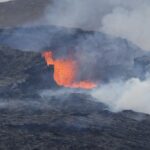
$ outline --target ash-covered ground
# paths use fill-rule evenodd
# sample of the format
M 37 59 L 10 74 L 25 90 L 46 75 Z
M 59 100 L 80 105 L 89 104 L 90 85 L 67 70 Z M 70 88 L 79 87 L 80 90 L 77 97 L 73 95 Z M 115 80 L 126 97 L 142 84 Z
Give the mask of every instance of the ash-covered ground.
M 118 112 L 111 112 L 109 107 L 91 96 L 89 91 L 65 89 L 62 87 L 58 87 L 53 79 L 53 68 L 47 67 L 44 60 L 41 56 L 41 51 L 53 48 L 53 50 L 59 51 L 62 47 L 64 56 L 65 53 L 64 48 L 72 48 L 76 45 L 85 48 L 83 42 L 87 43 L 89 38 L 97 41 L 91 43 L 91 47 L 97 49 L 101 46 L 104 58 L 100 61 L 102 68 L 103 64 L 107 70 L 104 70 L 97 73 L 96 77 L 101 74 L 101 83 L 107 83 L 113 78 L 118 78 L 118 76 L 125 80 L 132 77 L 137 77 L 144 81 L 144 73 L 149 71 L 150 57 L 143 52 L 138 48 L 125 40 L 108 38 L 106 35 L 100 33 L 86 32 L 80 30 L 66 31 L 66 29 L 60 29 L 44 27 L 37 27 L 39 28 L 2 29 L 0 33 L 0 71 L 0 149 L 5 150 L 74 150 L 149 150 L 150 146 L 150 115 L 135 112 L 131 110 L 126 110 Z M 116 63 L 112 61 L 106 63 L 106 57 L 118 54 L 116 59 L 123 56 L 122 53 L 118 53 L 120 48 L 126 54 L 131 52 L 128 56 L 132 55 L 132 57 L 126 57 L 122 60 L 127 60 L 115 65 Z M 53 41 L 44 41 L 51 37 L 50 31 L 55 31 L 61 34 L 56 34 L 53 32 Z M 39 49 L 37 50 L 33 49 L 35 44 Z M 122 66 L 126 70 L 122 73 Z M 82 38 L 82 43 L 78 43 Z M 115 49 L 119 50 L 114 53 Z M 125 64 L 124 62 L 129 62 Z

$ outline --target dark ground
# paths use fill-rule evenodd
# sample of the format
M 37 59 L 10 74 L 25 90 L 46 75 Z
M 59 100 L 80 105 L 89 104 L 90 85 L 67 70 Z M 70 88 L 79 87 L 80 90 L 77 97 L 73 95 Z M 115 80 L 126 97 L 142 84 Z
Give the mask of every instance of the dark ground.
M 47 149 L 58 150 L 62 149 L 67 150 L 102 150 L 100 149 L 109 150 L 149 150 L 150 144 L 150 116 L 142 114 L 135 113 L 131 111 L 126 111 L 119 113 L 112 113 L 104 109 L 103 104 L 94 102 L 86 99 L 86 95 L 72 94 L 68 98 L 63 101 L 59 98 L 59 99 L 53 97 L 51 100 L 43 99 L 49 102 L 46 109 L 39 106 L 33 106 L 29 105 L 29 100 L 25 100 L 27 104 L 21 105 L 18 101 L 18 108 L 17 103 L 13 109 L 11 103 L 5 108 L 1 109 L 0 120 L 1 123 L 0 128 L 0 149 L 7 150 L 49 150 Z M 32 101 L 33 105 L 34 105 L 33 100 Z M 40 101 L 41 105 L 43 105 Z
M 109 38 L 105 35 L 97 32 L 96 37 L 94 32 L 85 32 L 81 30 L 69 29 L 50 27 L 16 28 L 10 29 L 8 27 L 14 27 L 35 22 L 40 19 L 43 15 L 46 7 L 50 4 L 51 0 L 16 0 L 8 3 L 0 3 L 0 28 L 8 28 L 8 29 L 0 29 L 0 150 L 150 150 L 150 115 L 134 112 L 130 110 L 122 111 L 124 112 L 113 113 L 109 111 L 108 107 L 92 98 L 88 93 L 83 91 L 65 92 L 62 88 L 57 86 L 51 77 L 53 74 L 53 69 L 46 66 L 40 52 L 44 50 L 52 49 L 59 50 L 69 49 L 77 45 L 80 41 L 89 37 L 93 39 L 93 43 L 92 47 L 96 48 L 98 41 L 98 49 L 100 47 L 109 54 L 109 52 L 117 49 L 121 49 L 125 52 L 133 52 L 133 53 L 139 49 L 126 40 Z M 150 69 L 150 55 L 147 54 L 140 57 L 135 58 L 133 68 L 136 70 L 125 70 L 126 67 L 122 69 L 122 66 L 109 66 L 105 63 L 103 68 L 108 68 L 108 70 L 102 70 L 102 79 L 108 81 L 109 77 L 109 71 L 115 77 L 120 72 L 125 78 L 137 76 L 138 71 L 138 77 L 143 78 L 143 73 Z M 26 52 L 31 50 L 37 52 Z M 132 56 L 130 53 L 127 57 Z M 46 92 L 46 96 L 42 94 Z
M 88 93 L 83 91 L 65 92 L 62 87 L 58 87 L 53 80 L 52 76 L 53 74 L 53 68 L 47 67 L 42 57 L 40 52 L 30 52 L 17 50 L 15 47 L 19 46 L 20 42 L 24 43 L 26 41 L 26 44 L 21 46 L 28 48 L 33 46 L 31 41 L 38 42 L 34 35 L 41 35 L 42 32 L 46 38 L 47 28 L 43 28 L 30 29 L 18 29 L 19 33 L 12 37 L 14 30 L 16 34 L 16 29 L 11 30 L 1 30 L 0 33 L 1 44 L 0 49 L 0 150 L 150 150 L 150 116 L 145 114 L 134 112 L 130 110 L 122 111 L 124 112 L 113 113 L 109 111 L 108 107 L 92 98 Z M 134 51 L 134 47 L 124 40 L 118 39 L 112 41 L 99 33 L 101 45 L 108 50 L 115 42 L 115 48 L 124 48 L 125 51 L 128 48 Z M 85 35 L 79 30 L 72 38 L 72 35 L 65 35 L 66 38 L 62 41 L 61 40 L 61 32 L 58 39 L 56 36 L 53 43 L 46 45 L 46 48 L 50 46 L 55 47 L 58 42 L 56 41 L 61 41 L 55 50 L 65 46 L 68 40 L 65 39 L 70 39 L 71 46 L 77 43 L 76 39 L 81 33 Z M 143 72 L 150 66 L 150 56 L 143 56 L 141 57 L 137 57 L 134 61 L 135 68 L 137 68 Z M 126 70 L 127 76 L 134 76 L 134 74 L 129 75 L 129 74 Z M 18 42 L 20 36 L 23 38 Z M 34 33 L 29 36 L 31 31 Z M 29 40 L 25 40 L 27 36 Z M 9 47 L 1 45 L 9 45 Z M 42 46 L 41 50 L 45 50 Z
M 2 46 L 0 48 L 0 63 L 1 67 L 0 78 L 0 88 L 1 93 L 0 104 L 0 149 L 5 150 L 61 150 L 127 150 L 149 150 L 150 146 L 150 116 L 145 114 L 136 113 L 132 111 L 126 111 L 118 113 L 111 113 L 104 104 L 94 101 L 92 97 L 87 94 L 78 92 L 67 94 L 52 94 L 60 89 L 55 84 L 53 80 L 49 78 L 53 71 L 47 68 L 44 61 L 39 53 L 31 52 L 23 52 Z M 49 92 L 49 96 L 41 96 L 39 91 L 50 88 L 50 82 L 55 90 Z

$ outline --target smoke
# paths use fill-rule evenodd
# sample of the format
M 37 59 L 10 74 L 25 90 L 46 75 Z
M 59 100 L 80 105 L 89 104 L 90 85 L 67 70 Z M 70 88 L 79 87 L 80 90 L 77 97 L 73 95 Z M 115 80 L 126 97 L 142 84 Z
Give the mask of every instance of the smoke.
M 105 33 L 110 34 L 114 36 L 125 38 L 131 41 L 143 49 L 150 50 L 150 45 L 148 40 L 150 35 L 149 28 L 150 23 L 149 19 L 150 9 L 150 4 L 149 0 L 128 0 L 124 1 L 120 0 L 71 0 L 73 1 L 67 0 L 60 0 L 62 1 L 55 0 L 51 0 L 42 2 L 42 1 L 35 2 L 31 2 L 31 10 L 28 10 L 30 7 L 25 7 L 27 10 L 24 9 L 24 5 L 28 6 L 30 2 L 27 2 L 20 0 L 20 3 L 18 4 L 22 9 L 19 9 L 19 15 L 13 16 L 14 18 L 16 17 L 17 19 L 8 19 L 7 14 L 1 14 L 5 16 L 1 19 L 9 23 L 9 20 L 15 20 L 21 22 L 23 17 L 23 23 L 20 23 L 24 26 L 33 26 L 38 24 L 47 25 L 45 24 L 52 25 L 56 25 L 68 27 L 77 27 L 81 28 L 85 30 L 92 30 L 101 31 Z M 10 0 L 1 0 L 0 2 L 5 2 Z M 34 6 L 35 12 L 31 11 Z M 14 21 L 10 23 L 14 25 Z M 20 11 L 24 10 L 22 14 Z M 16 12 L 16 8 L 12 8 L 15 10 Z M 44 16 L 42 15 L 44 10 Z M 30 14 L 26 13 L 30 11 Z M 35 18 L 32 16 L 36 16 Z M 23 8 L 22 7 L 24 3 Z M 10 13 L 13 14 L 15 13 Z M 7 19 L 2 19 L 5 18 Z
M 140 64 L 142 71 L 139 73 L 139 67 L 136 71 L 136 64 L 135 60 L 137 57 L 141 57 L 145 53 L 140 52 L 138 48 L 134 46 L 130 43 L 131 42 L 137 46 L 144 50 L 150 50 L 150 46 L 149 42 L 150 36 L 150 29 L 149 31 L 150 21 L 149 17 L 150 15 L 150 2 L 147 0 L 128 0 L 124 1 L 120 0 L 65 0 L 59 1 L 53 0 L 53 2 L 46 10 L 45 14 L 45 19 L 48 24 L 63 26 L 68 27 L 78 27 L 87 30 L 102 31 L 100 32 L 106 33 L 109 38 L 100 38 L 99 34 L 95 33 L 95 34 L 79 38 L 75 47 L 76 51 L 77 59 L 79 62 L 82 69 L 80 78 L 88 76 L 89 78 L 98 79 L 102 81 L 106 80 L 111 77 L 111 83 L 110 81 L 104 84 L 101 81 L 100 87 L 92 91 L 92 95 L 100 101 L 108 104 L 113 111 L 120 111 L 126 109 L 131 109 L 137 111 L 146 113 L 150 113 L 150 104 L 149 100 L 150 96 L 149 92 L 150 90 L 150 76 L 143 80 L 140 79 L 140 75 L 145 76 L 144 66 L 145 58 L 143 58 L 143 62 Z M 126 39 L 130 42 L 122 45 L 121 41 L 118 37 Z M 112 40 L 113 36 L 117 37 L 116 41 Z M 130 46 L 132 45 L 132 49 Z
M 93 29 L 99 27 L 100 22 L 98 21 L 95 22 L 96 18 L 97 20 L 101 20 L 101 18 L 105 10 L 101 9 L 99 9 L 99 7 L 105 5 L 105 3 L 103 0 L 101 1 L 97 0 L 91 1 L 93 0 L 85 0 L 79 1 L 81 0 L 75 0 L 71 1 L 69 0 L 65 0 L 59 1 L 53 0 L 53 1 L 52 5 L 49 6 L 46 11 L 46 20 L 48 24 L 52 24 L 57 25 L 71 27 L 77 27 L 89 29 Z M 105 7 L 106 9 L 108 8 L 106 7 Z M 109 12 L 109 7 L 108 10 Z
M 150 50 L 150 45 L 148 40 L 150 35 L 149 29 L 150 23 L 149 19 L 150 9 L 150 2 L 147 0 L 131 0 L 133 1 L 128 0 L 124 1 L 120 0 L 71 0 L 73 1 L 67 0 L 63 0 L 59 1 L 55 0 L 51 0 L 50 2 L 47 2 L 47 8 L 45 10 L 44 16 L 40 17 L 36 21 L 32 19 L 31 23 L 24 23 L 24 26 L 28 25 L 27 26 L 40 24 L 56 25 L 68 27 L 77 27 L 81 28 L 85 30 L 90 30 L 101 31 L 105 33 L 110 34 L 117 37 L 121 37 L 129 40 L 141 48 L 145 50 Z M 39 37 L 37 34 L 36 41 L 44 41 L 43 42 L 41 47 L 45 47 L 42 45 L 48 45 L 45 39 L 47 39 L 47 35 L 42 39 L 43 35 Z M 52 35 L 49 41 L 53 40 L 54 33 L 47 33 Z M 38 42 L 32 46 L 38 49 L 36 45 L 39 46 Z M 26 41 L 25 40 L 25 45 L 28 45 Z M 39 6 L 34 5 L 35 8 Z M 22 42 L 18 42 L 20 44 L 21 46 Z M 42 8 L 40 12 L 43 12 Z
M 150 35 L 150 29 L 149 31 L 150 21 L 149 17 L 150 15 L 150 3 L 147 4 L 143 3 L 140 6 L 136 7 L 131 10 L 126 9 L 122 7 L 113 9 L 113 12 L 105 16 L 102 21 L 102 25 L 101 31 L 105 32 L 105 33 L 113 35 L 117 37 L 120 37 L 125 38 L 131 41 L 140 47 L 145 50 L 150 50 L 150 45 L 149 41 Z
M 142 81 L 137 78 L 132 78 L 125 82 L 121 81 L 113 81 L 110 83 L 105 85 L 99 86 L 101 87 L 97 89 L 92 91 L 92 95 L 100 101 L 105 103 L 109 105 L 107 106 L 110 106 L 111 110 L 115 111 L 128 110 L 133 110 L 139 112 L 147 113 L 150 114 L 150 92 L 149 94 L 150 88 L 150 77 L 147 77 L 147 79 Z
M 111 13 L 113 9 L 119 6 L 122 6 L 126 8 L 134 8 L 135 5 L 140 5 L 141 1 L 143 4 L 143 1 L 141 0 L 132 0 L 132 2 L 128 0 L 124 2 L 125 1 L 117 0 L 71 0 L 73 1 L 65 0 L 60 1 L 54 0 L 53 0 L 51 4 L 48 7 L 45 12 L 47 21 L 50 24 L 73 27 L 79 27 L 84 29 L 97 30 L 98 30 L 101 25 L 101 22 L 104 16 L 107 14 Z
M 69 27 L 78 27 L 87 30 L 101 31 L 108 34 L 107 35 L 97 32 L 84 32 L 79 30 L 59 28 L 54 27 L 50 28 L 44 28 L 40 27 L 28 29 L 28 28 L 14 30 L 11 35 L 7 34 L 8 30 L 4 31 L 1 39 L 7 44 L 12 47 L 27 50 L 48 50 L 45 48 L 54 48 L 56 58 L 67 54 L 69 49 L 73 49 L 74 53 L 74 56 L 79 64 L 80 69 L 79 78 L 96 80 L 102 86 L 92 92 L 92 95 L 101 101 L 108 104 L 112 109 L 114 111 L 119 111 L 123 109 L 131 109 L 142 112 L 150 113 L 150 109 L 148 104 L 150 95 L 147 93 L 150 89 L 150 79 L 148 76 L 145 80 L 141 80 L 141 74 L 144 78 L 146 70 L 143 69 L 150 67 L 149 62 L 145 63 L 144 59 L 136 64 L 136 59 L 141 57 L 146 54 L 134 45 L 136 45 L 145 50 L 150 50 L 150 45 L 148 40 L 150 35 L 149 27 L 150 25 L 149 19 L 150 13 L 150 2 L 147 0 L 128 0 L 124 1 L 120 0 L 63 0 L 59 1 L 53 0 L 45 11 L 45 17 L 41 18 L 38 23 L 41 24 L 55 25 Z M 6 38 L 2 37 L 6 35 Z M 114 35 L 117 38 L 113 38 Z M 125 38 L 121 39 L 117 37 Z M 129 41 L 123 40 L 128 39 Z
M 80 78 L 85 77 L 83 78 L 87 77 L 97 81 L 97 80 L 101 82 L 105 81 L 109 81 L 109 79 L 113 79 L 117 78 L 124 79 L 129 78 L 135 76 L 139 76 L 139 72 L 136 70 L 135 65 L 136 65 L 135 58 L 139 57 L 145 54 L 135 46 L 130 43 L 127 42 L 122 40 L 105 37 L 104 35 L 100 35 L 99 33 L 95 33 L 95 34 L 87 36 L 78 40 L 79 41 L 76 47 L 75 46 L 76 52 L 76 57 L 77 61 L 81 64 L 79 66 L 81 71 L 81 75 Z
M 145 50 L 150 50 L 150 45 L 148 40 L 150 37 L 150 30 L 149 32 L 150 21 L 149 17 L 150 13 L 150 2 L 147 0 L 131 0 L 133 1 L 128 0 L 124 1 L 120 0 L 77 0 L 69 1 L 71 0 L 64 0 L 60 1 L 52 0 L 54 1 L 50 5 L 46 10 L 45 15 L 46 13 L 45 21 L 43 21 L 49 24 L 64 26 L 69 27 L 78 27 L 87 30 L 92 30 L 101 31 L 105 33 L 110 34 L 117 37 L 121 37 L 129 40 L 141 48 Z

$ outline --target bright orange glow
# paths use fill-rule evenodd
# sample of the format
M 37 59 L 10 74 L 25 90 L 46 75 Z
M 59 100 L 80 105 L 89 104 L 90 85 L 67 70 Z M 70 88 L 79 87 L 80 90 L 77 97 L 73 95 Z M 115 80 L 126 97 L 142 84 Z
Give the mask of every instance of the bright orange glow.
M 78 71 L 77 69 L 77 65 L 75 61 L 76 60 L 69 59 L 71 58 L 65 59 L 59 59 L 55 60 L 53 59 L 53 55 L 51 51 L 48 51 L 44 52 L 42 56 L 44 57 L 46 62 L 48 66 L 50 65 L 54 65 L 54 79 L 59 86 L 62 86 L 70 88 L 78 88 L 87 89 L 91 89 L 97 86 L 96 85 L 96 84 L 90 81 L 76 81 L 76 76 Z

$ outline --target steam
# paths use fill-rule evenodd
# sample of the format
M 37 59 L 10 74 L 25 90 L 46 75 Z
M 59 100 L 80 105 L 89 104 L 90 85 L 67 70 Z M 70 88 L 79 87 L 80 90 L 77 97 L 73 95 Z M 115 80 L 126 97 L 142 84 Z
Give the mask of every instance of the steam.
M 150 2 L 147 0 L 128 0 L 124 1 L 120 0 L 77 0 L 71 1 L 67 0 L 63 0 L 60 2 L 54 0 L 53 5 L 48 7 L 46 11 L 46 20 L 48 24 L 58 25 L 68 27 L 78 27 L 87 30 L 91 30 L 100 31 L 107 34 L 109 36 L 120 37 L 129 41 L 141 48 L 141 49 L 149 51 L 150 49 L 150 45 L 149 41 L 150 37 L 150 29 L 149 31 L 150 21 L 149 17 L 150 15 Z M 150 87 L 150 76 L 143 80 L 141 80 L 139 76 L 140 72 L 134 70 L 135 68 L 135 64 L 134 60 L 140 56 L 135 51 L 133 52 L 129 47 L 125 48 L 125 49 L 119 46 L 117 51 L 116 43 L 113 45 L 109 45 L 112 52 L 104 48 L 102 43 L 98 44 L 99 39 L 95 33 L 94 36 L 89 36 L 84 39 L 80 39 L 78 45 L 77 43 L 76 49 L 82 49 L 82 51 L 79 51 L 80 55 L 78 55 L 79 62 L 83 62 L 84 65 L 81 67 L 83 70 L 87 70 L 86 74 L 90 74 L 91 72 L 95 72 L 94 77 L 92 78 L 100 77 L 101 79 L 109 74 L 113 77 L 113 71 L 118 70 L 119 80 L 112 77 L 112 81 L 105 84 L 101 83 L 100 87 L 92 91 L 92 95 L 100 101 L 108 104 L 113 111 L 120 111 L 124 109 L 131 109 L 137 111 L 146 113 L 150 113 L 150 93 L 149 95 Z M 125 71 L 130 77 L 126 80 L 121 78 Z M 118 67 L 116 70 L 114 66 L 120 66 L 121 69 L 120 72 Z M 106 71 L 109 67 L 114 69 Z M 143 72 L 140 73 L 144 76 Z M 135 75 L 129 75 L 130 73 Z M 85 64 L 87 64 L 85 68 Z
M 99 10 L 100 6 L 106 5 L 105 4 L 104 0 L 101 1 L 97 0 L 91 1 L 93 0 L 74 0 L 72 1 L 68 0 L 56 1 L 58 0 L 53 0 L 53 5 L 51 5 L 47 8 L 46 13 L 46 20 L 48 24 L 51 24 L 70 27 L 77 27 L 89 29 L 93 29 L 99 27 L 100 23 L 99 21 L 101 20 L 102 14 L 107 10 L 100 9 Z M 95 22 L 96 18 L 98 20 L 100 20 Z M 109 12 L 109 9 L 108 10 Z
M 133 1 L 128 0 L 124 1 L 120 0 L 75 0 L 72 1 L 68 0 L 56 1 L 58 0 L 53 0 L 53 3 L 47 8 L 45 13 L 46 19 L 45 19 L 48 24 L 58 25 L 68 27 L 78 27 L 87 30 L 92 30 L 101 31 L 105 33 L 110 34 L 117 37 L 121 37 L 129 40 L 141 48 L 145 50 L 150 50 L 150 46 L 149 42 L 150 36 L 150 29 L 149 31 L 150 21 L 149 17 L 150 15 L 150 2 L 147 0 L 131 0 Z
M 100 101 L 105 103 L 108 104 L 113 111 L 129 110 L 133 110 L 139 112 L 147 113 L 150 114 L 150 92 L 149 94 L 150 88 L 150 77 L 147 77 L 147 79 L 142 81 L 137 78 L 132 78 L 125 82 L 121 81 L 117 82 L 114 81 L 108 84 L 104 85 L 103 84 L 100 88 L 93 91 L 92 94 L 95 97 Z
M 125 38 L 131 41 L 143 49 L 148 50 L 150 50 L 150 45 L 149 41 L 150 37 L 150 29 L 149 31 L 150 21 L 149 17 L 150 15 L 150 3 L 146 4 L 143 4 L 142 2 L 141 6 L 135 7 L 134 9 L 130 10 L 121 7 L 119 8 L 115 8 L 112 13 L 105 16 L 102 21 L 103 26 L 102 26 L 101 30 L 106 33 L 109 34 L 119 37 Z
M 150 32 L 149 28 L 150 24 L 150 4 L 149 0 L 128 0 L 124 1 L 120 0 L 63 0 L 59 1 L 53 0 L 47 8 L 45 12 L 45 17 L 38 22 L 42 24 L 55 25 L 69 27 L 77 27 L 88 30 L 100 31 L 109 34 L 95 33 L 91 32 L 86 33 L 75 31 L 56 28 L 48 29 L 43 32 L 43 29 L 35 28 L 38 32 L 34 33 L 27 29 L 19 29 L 10 36 L 7 37 L 8 43 L 16 48 L 28 50 L 33 49 L 40 51 L 48 47 L 54 47 L 58 56 L 66 54 L 65 50 L 73 47 L 75 52 L 75 56 L 80 64 L 81 74 L 79 78 L 85 77 L 93 80 L 100 81 L 100 87 L 92 91 L 92 95 L 100 101 L 108 104 L 113 111 L 119 111 L 125 109 L 132 109 L 141 112 L 150 113 L 150 107 L 149 103 L 150 95 L 149 93 L 150 89 L 150 76 L 143 80 L 142 81 L 140 75 L 145 76 L 146 69 L 143 72 L 142 63 L 139 65 L 141 71 L 135 67 L 137 65 L 135 61 L 136 57 L 141 57 L 147 53 L 141 51 L 136 45 L 145 50 L 150 50 Z M 124 38 L 130 41 L 123 40 L 119 38 L 113 38 L 112 36 Z M 30 38 L 28 33 L 32 34 Z M 149 68 L 149 64 L 145 67 Z M 8 34 L 4 33 L 2 34 L 6 35 Z
M 61 1 L 53 0 L 53 4 L 52 2 L 48 8 L 47 8 L 45 13 L 46 15 L 47 22 L 50 24 L 73 27 L 79 27 L 84 29 L 97 30 L 100 28 L 101 24 L 101 22 L 104 16 L 112 12 L 113 9 L 119 6 L 122 6 L 126 8 L 133 8 L 137 5 L 139 5 L 144 2 L 141 0 L 132 0 L 132 2 L 129 0 L 124 1 L 120 0 L 76 0 L 68 1 L 70 0 L 63 0 Z

